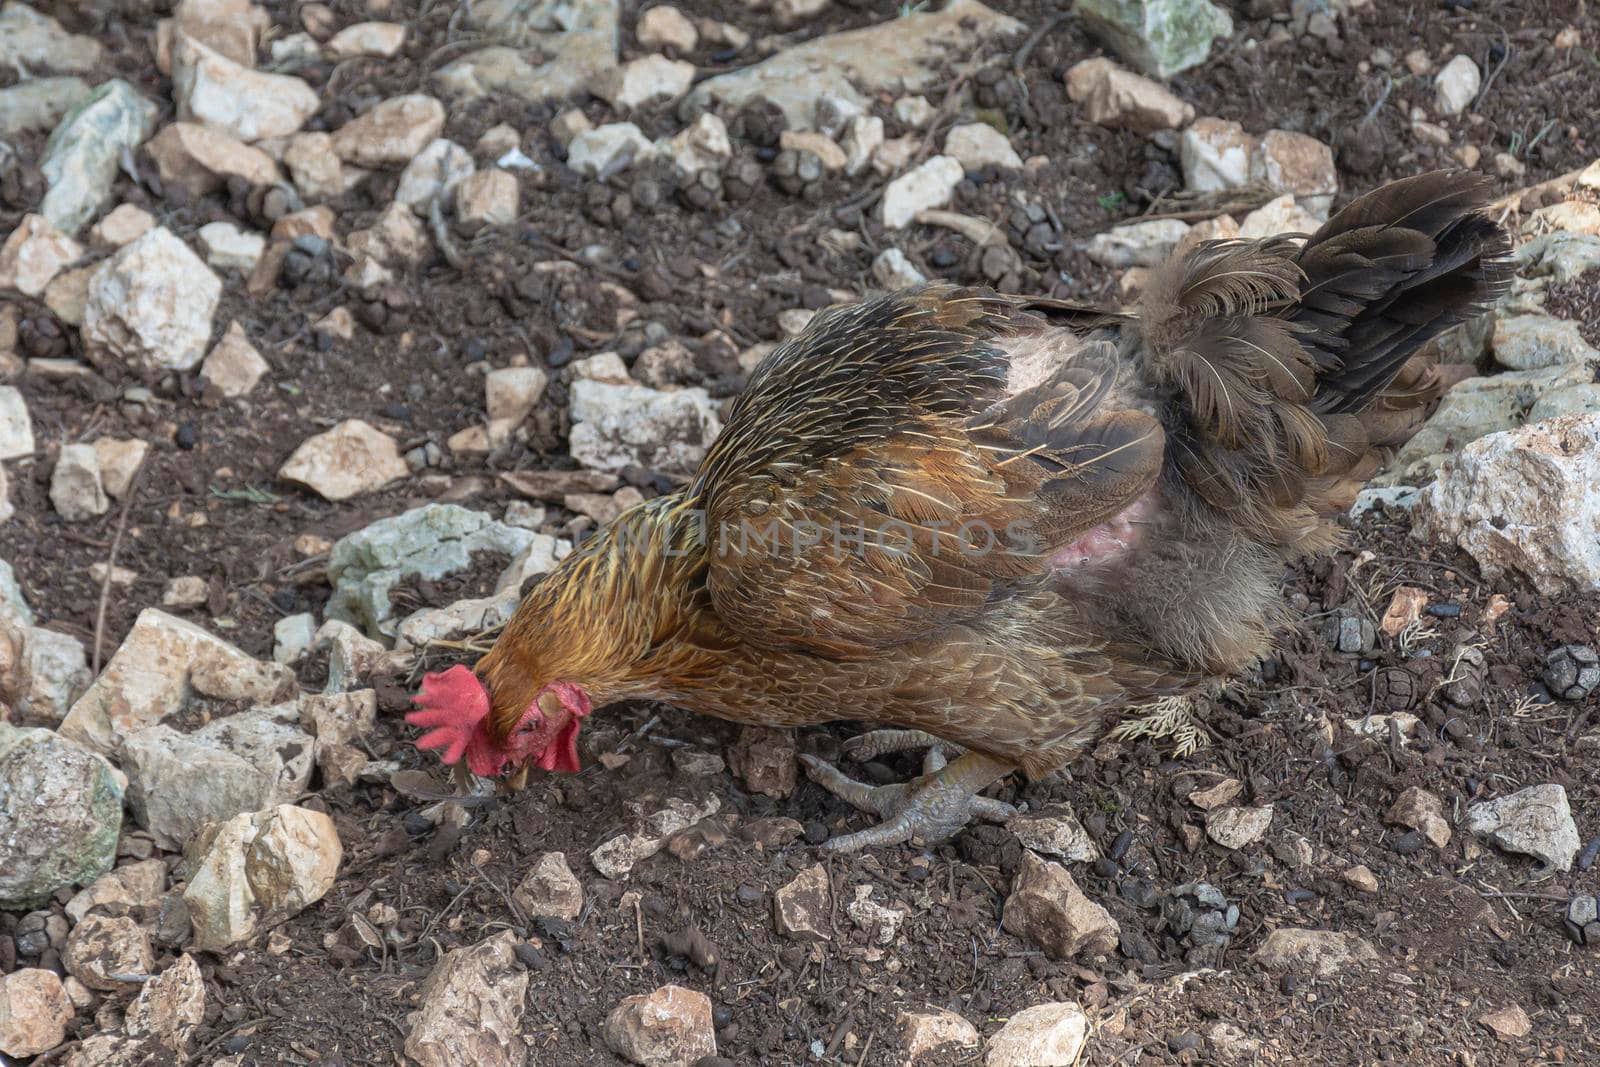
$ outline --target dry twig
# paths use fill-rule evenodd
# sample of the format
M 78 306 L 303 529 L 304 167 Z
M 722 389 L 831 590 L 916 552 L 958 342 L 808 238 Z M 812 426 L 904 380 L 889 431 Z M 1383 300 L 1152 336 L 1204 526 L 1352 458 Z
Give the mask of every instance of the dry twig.
M 144 460 L 142 457 L 124 493 L 117 525 L 106 562 L 106 571 L 102 580 L 97 609 L 93 640 L 92 663 L 92 677 L 100 674 L 102 645 L 110 588 L 115 570 L 116 559 L 125 531 L 132 502 L 137 493 L 144 468 Z

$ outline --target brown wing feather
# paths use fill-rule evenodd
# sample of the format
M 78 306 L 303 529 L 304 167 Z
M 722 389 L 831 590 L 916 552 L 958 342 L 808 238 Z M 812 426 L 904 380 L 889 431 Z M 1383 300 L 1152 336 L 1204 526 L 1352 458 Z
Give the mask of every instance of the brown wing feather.
M 1015 397 L 1005 395 L 1005 358 L 991 342 L 1007 332 L 1036 327 L 1004 298 L 936 287 L 824 315 L 759 368 L 752 385 L 766 400 L 736 409 L 696 482 L 712 540 L 707 585 L 719 615 L 754 643 L 852 657 L 933 634 L 1039 585 L 1053 549 L 1127 504 L 1154 481 L 1163 455 L 1162 431 L 1153 418 L 1134 412 L 1106 410 L 1107 381 L 1116 368 L 1105 351 L 1068 364 L 1055 379 Z

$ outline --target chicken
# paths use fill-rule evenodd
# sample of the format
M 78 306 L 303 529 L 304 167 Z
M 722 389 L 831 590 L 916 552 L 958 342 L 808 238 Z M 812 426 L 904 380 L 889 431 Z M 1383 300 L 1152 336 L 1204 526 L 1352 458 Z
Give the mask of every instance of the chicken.
M 891 726 L 850 739 L 845 752 L 857 758 L 931 745 L 922 777 L 872 788 L 805 756 L 809 776 L 881 822 L 827 843 L 834 850 L 950 837 L 972 818 L 1004 819 L 1013 809 L 979 793 L 1016 770 L 1034 779 L 1062 767 L 1111 721 L 1177 701 L 1254 663 L 1282 612 L 1278 586 L 1286 562 L 1338 544 L 1337 515 L 1391 447 L 1409 437 L 1438 393 L 1438 373 L 1413 356 L 1428 339 L 1489 303 L 1508 283 L 1507 238 L 1480 212 L 1488 185 L 1463 173 L 1434 173 L 1391 184 L 1353 202 L 1302 245 L 1289 238 L 1207 243 L 1154 273 L 1136 310 L 1119 315 L 939 284 L 824 311 L 756 369 L 691 484 L 632 509 L 567 557 L 531 591 L 485 657 L 425 679 L 410 721 L 431 730 L 417 742 L 479 775 L 577 769 L 580 724 L 595 706 L 648 697 L 735 722 L 790 728 L 851 718 Z M 946 765 L 938 742 L 962 753 Z

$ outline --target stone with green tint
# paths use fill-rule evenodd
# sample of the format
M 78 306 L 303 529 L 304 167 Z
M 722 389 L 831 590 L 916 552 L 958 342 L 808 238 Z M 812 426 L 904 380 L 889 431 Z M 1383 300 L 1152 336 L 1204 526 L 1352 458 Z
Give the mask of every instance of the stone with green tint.
M 44 904 L 59 888 L 90 883 L 113 868 L 122 820 L 123 793 L 110 764 L 49 729 L 21 729 L 0 722 L 0 857 L 0 910 L 23 910 Z
M 58 124 L 46 144 L 40 168 L 50 187 L 38 212 L 64 233 L 75 236 L 84 224 L 100 211 L 114 183 L 123 151 L 137 148 L 152 132 L 158 108 L 126 82 L 115 78 L 98 87 Z
M 1149 76 L 1166 78 L 1206 61 L 1214 38 L 1230 36 L 1234 29 L 1230 16 L 1208 0 L 1078 0 L 1074 12 L 1092 33 L 1105 42 L 1123 60 Z
M 455 505 L 430 504 L 372 524 L 338 541 L 330 554 L 328 571 L 334 590 L 325 615 L 361 626 L 373 637 L 393 630 L 389 592 L 411 575 L 432 581 L 470 569 L 474 553 L 491 552 L 514 557 L 536 538 L 534 531 L 508 526 L 485 514 Z

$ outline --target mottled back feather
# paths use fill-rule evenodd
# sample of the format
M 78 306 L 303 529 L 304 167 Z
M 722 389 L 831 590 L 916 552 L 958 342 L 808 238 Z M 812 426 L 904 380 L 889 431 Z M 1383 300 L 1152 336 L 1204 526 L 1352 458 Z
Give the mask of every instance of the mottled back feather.
M 1054 377 L 1014 397 L 1006 392 L 1008 363 L 996 340 L 1045 326 L 1022 302 L 980 291 L 934 286 L 819 314 L 802 334 L 773 351 L 757 370 L 704 464 L 692 492 L 703 502 L 711 548 L 707 585 L 719 613 L 757 644 L 853 656 L 920 638 L 982 613 L 997 601 L 1037 588 L 1048 568 L 1049 551 L 1119 510 L 1154 481 L 1163 453 L 1160 425 L 1142 413 L 1109 409 L 1104 402 L 1116 365 L 1109 347 L 1067 362 Z

